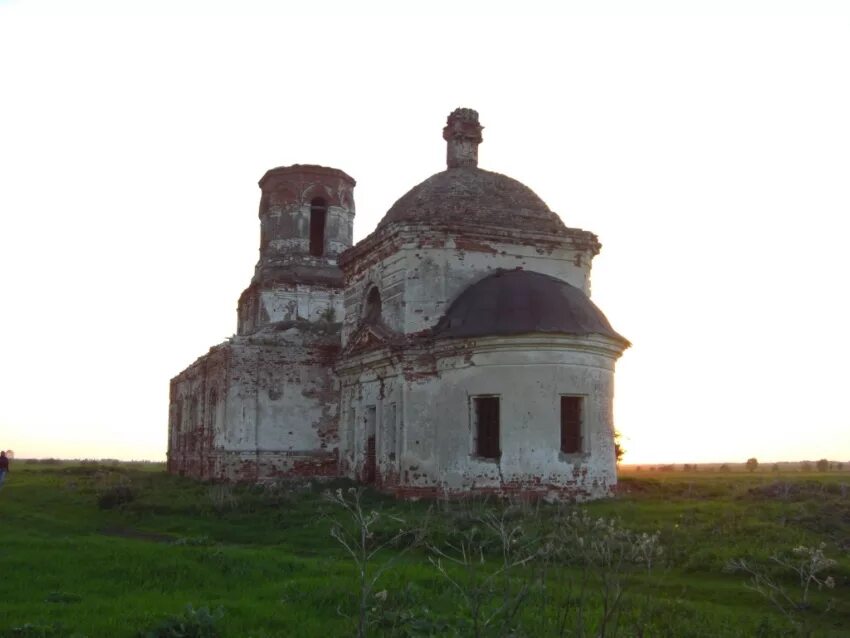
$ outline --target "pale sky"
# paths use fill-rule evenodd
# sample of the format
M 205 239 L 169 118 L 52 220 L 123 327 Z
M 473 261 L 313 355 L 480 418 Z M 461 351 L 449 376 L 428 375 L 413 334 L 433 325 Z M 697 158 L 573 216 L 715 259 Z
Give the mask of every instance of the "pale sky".
M 850 3 L 837 1 L 488 2 L 153 2 L 0 0 L 0 446 L 22 457 L 98 457 L 163 460 L 166 452 L 169 379 L 236 329 L 236 299 L 249 282 L 258 253 L 258 180 L 269 167 L 313 162 L 342 169 L 357 179 L 355 240 L 367 235 L 397 198 L 445 165 L 442 125 L 455 106 L 475 108 L 485 128 L 479 166 L 521 179 L 571 226 L 597 232 L 604 247 L 593 265 L 593 299 L 633 345 L 618 363 L 615 415 L 631 463 L 819 459 L 850 460 L 848 301 L 850 185 Z

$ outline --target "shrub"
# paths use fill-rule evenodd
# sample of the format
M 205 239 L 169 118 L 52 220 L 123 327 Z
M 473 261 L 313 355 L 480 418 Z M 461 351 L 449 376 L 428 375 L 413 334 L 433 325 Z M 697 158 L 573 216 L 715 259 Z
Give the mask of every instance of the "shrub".
M 621 442 L 622 438 L 622 434 L 618 431 L 615 430 L 614 436 L 615 454 L 616 461 L 618 464 L 621 463 L 626 451 Z
M 26 623 L 23 625 L 12 627 L 10 635 L 19 638 L 57 638 L 70 635 L 63 626 L 55 624 L 45 625 L 30 623 Z
M 178 538 L 172 542 L 173 545 L 190 546 L 209 546 L 214 544 L 212 540 L 209 536 L 203 535 L 202 536 L 192 537 L 182 537 Z
M 224 483 L 219 483 L 211 486 L 208 491 L 208 496 L 212 506 L 215 511 L 220 513 L 229 510 L 237 509 L 239 505 L 239 500 L 234 491 L 232 485 Z
M 64 604 L 75 603 L 82 601 L 82 597 L 77 594 L 58 591 L 54 591 L 49 593 L 44 602 L 53 603 L 60 603 Z
M 100 492 L 98 499 L 98 507 L 101 509 L 111 509 L 129 502 L 134 501 L 135 495 L 130 487 L 126 485 L 115 485 Z
M 167 617 L 150 629 L 139 632 L 138 637 L 143 638 L 218 638 L 220 635 L 215 626 L 216 622 L 224 615 L 221 608 L 211 611 L 205 607 L 194 609 L 192 605 L 187 604 L 182 614 Z
M 49 458 L 43 459 L 27 459 L 22 462 L 26 464 L 41 465 L 58 465 L 62 463 L 61 459 Z

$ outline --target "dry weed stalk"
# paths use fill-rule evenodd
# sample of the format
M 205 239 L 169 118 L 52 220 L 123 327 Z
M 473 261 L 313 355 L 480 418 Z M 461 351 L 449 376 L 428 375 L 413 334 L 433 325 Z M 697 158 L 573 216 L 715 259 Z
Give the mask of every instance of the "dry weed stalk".
M 804 634 L 808 634 L 805 618 L 801 617 L 798 613 L 810 608 L 809 594 L 813 585 L 820 589 L 824 588 L 832 589 L 836 586 L 833 576 L 825 576 L 825 572 L 837 565 L 837 561 L 827 557 L 824 552 L 826 544 L 821 542 L 817 547 L 798 546 L 783 555 L 777 554 L 770 556 L 770 561 L 795 575 L 799 582 L 798 595 L 791 594 L 775 577 L 771 576 L 767 566 L 753 563 L 743 558 L 736 558 L 727 563 L 725 569 L 730 572 L 743 572 L 750 577 L 747 587 L 765 598 Z M 824 610 L 824 614 L 832 609 L 831 600 Z
M 404 556 L 408 551 L 421 542 L 424 535 L 425 525 L 415 529 L 399 528 L 397 532 L 382 542 L 375 542 L 375 529 L 387 516 L 375 510 L 366 511 L 363 506 L 362 498 L 364 493 L 364 488 L 350 488 L 345 491 L 338 489 L 334 492 L 325 492 L 325 499 L 340 507 L 347 513 L 348 525 L 334 519 L 331 528 L 331 536 L 345 548 L 356 568 L 358 580 L 358 599 L 357 638 L 364 638 L 368 631 L 370 603 L 376 583 L 387 570 Z M 380 552 L 391 547 L 398 547 L 397 551 L 378 565 L 375 560 Z M 397 517 L 388 517 L 395 522 L 404 525 L 405 521 Z

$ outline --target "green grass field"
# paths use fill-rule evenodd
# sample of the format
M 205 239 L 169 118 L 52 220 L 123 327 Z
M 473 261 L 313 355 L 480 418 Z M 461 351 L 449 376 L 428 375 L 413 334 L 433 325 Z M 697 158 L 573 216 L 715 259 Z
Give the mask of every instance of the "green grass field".
M 343 508 L 323 496 L 323 490 L 352 487 L 346 483 L 224 487 L 168 476 L 159 464 L 30 464 L 17 460 L 0 494 L 0 636 L 316 636 L 355 636 L 361 615 L 362 631 L 372 636 L 850 636 L 850 473 L 785 473 L 631 472 L 622 477 L 618 498 L 581 506 L 499 503 L 495 501 L 398 502 L 370 492 L 363 493 L 364 515 L 376 511 L 367 546 L 386 544 L 365 567 L 368 578 L 384 568 L 371 590 L 363 591 L 356 563 L 330 532 L 336 521 L 352 534 L 358 532 Z M 819 589 L 815 582 L 804 605 L 799 577 L 770 557 L 804 560 L 793 547 L 820 548 L 834 562 L 815 575 L 835 587 Z M 749 575 L 725 569 L 730 560 L 742 558 L 766 579 L 761 588 L 778 602 L 752 589 Z

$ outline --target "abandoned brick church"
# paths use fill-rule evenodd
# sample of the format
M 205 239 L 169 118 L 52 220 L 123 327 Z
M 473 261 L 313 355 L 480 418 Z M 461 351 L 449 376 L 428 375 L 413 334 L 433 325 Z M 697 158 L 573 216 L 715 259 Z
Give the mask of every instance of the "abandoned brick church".
M 202 479 L 260 481 L 286 477 L 350 477 L 405 498 L 482 492 L 559 499 L 587 499 L 608 495 L 616 482 L 613 411 L 614 365 L 628 345 L 589 298 L 591 262 L 601 246 L 593 233 L 569 227 L 528 187 L 506 176 L 477 168 L 482 129 L 475 110 L 456 109 L 442 131 L 447 145 L 447 168 L 423 181 L 398 199 L 371 234 L 352 246 L 355 180 L 341 170 L 308 164 L 271 169 L 260 179 L 260 254 L 253 278 L 239 299 L 237 335 L 213 347 L 170 382 L 168 471 Z

